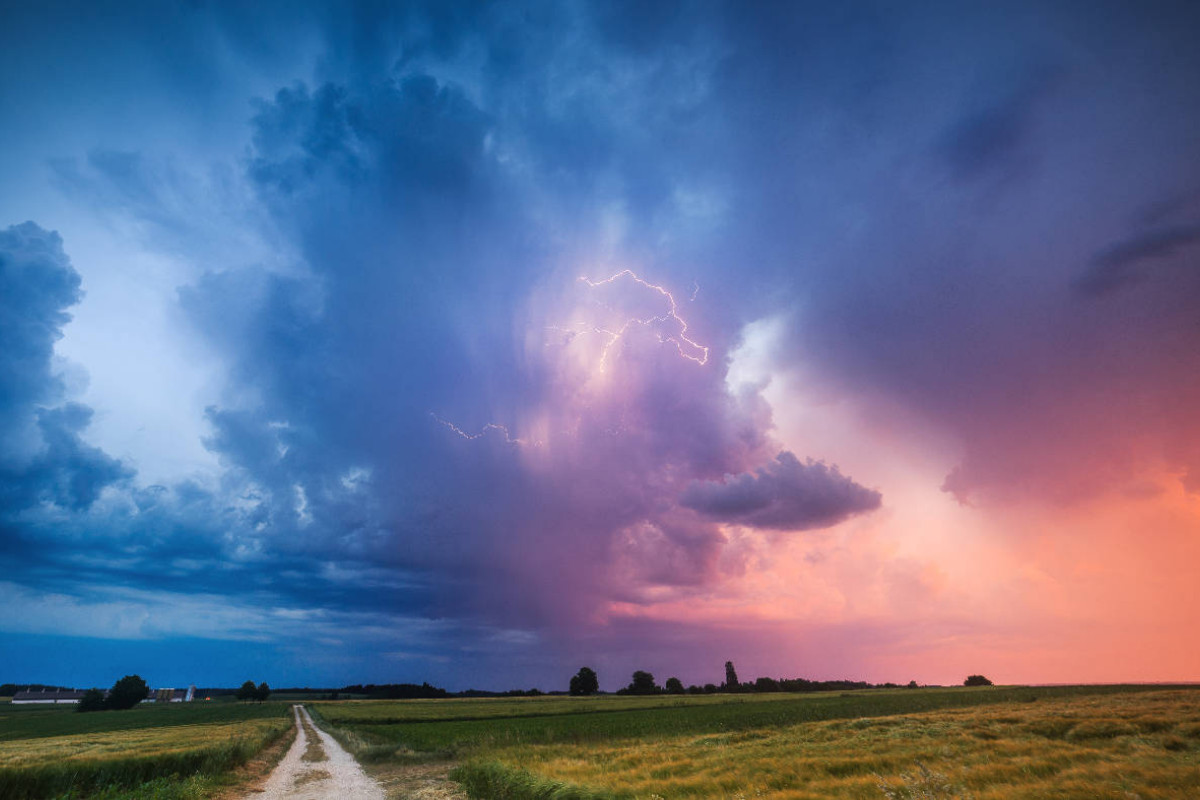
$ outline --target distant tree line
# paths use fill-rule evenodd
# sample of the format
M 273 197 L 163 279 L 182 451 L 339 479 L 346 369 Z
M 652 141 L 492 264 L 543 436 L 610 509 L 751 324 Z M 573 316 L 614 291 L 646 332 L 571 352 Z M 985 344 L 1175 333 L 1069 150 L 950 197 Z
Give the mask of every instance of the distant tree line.
M 762 677 L 746 682 L 739 681 L 734 664 L 730 661 L 725 663 L 725 681 L 719 685 L 712 683 L 684 686 L 678 678 L 670 676 L 660 688 L 651 673 L 640 670 L 633 672 L 630 684 L 616 692 L 621 695 L 686 694 L 743 693 L 769 693 L 776 692 L 801 693 L 871 689 L 920 688 L 915 679 L 903 685 L 890 682 L 875 684 L 864 681 L 840 680 L 821 681 L 798 678 L 791 679 Z M 981 675 L 972 675 L 963 683 L 968 686 L 991 686 L 993 682 Z M 573 688 L 579 676 L 571 679 Z M 594 679 L 595 673 L 584 667 Z
M 267 700 L 271 693 L 271 689 L 265 681 L 257 685 L 251 680 L 247 680 L 238 689 L 235 693 L 236 699 L 244 701 L 253 701 L 262 702 Z
M 916 680 L 903 684 L 889 682 L 876 684 L 864 681 L 840 680 L 821 681 L 802 678 L 781 678 L 759 677 L 752 681 L 740 682 L 733 662 L 727 661 L 724 666 L 725 679 L 721 684 L 684 685 L 679 678 L 671 676 L 660 686 L 651 672 L 640 670 L 633 672 L 629 685 L 617 690 L 616 695 L 631 695 L 743 693 L 769 693 L 774 692 L 803 693 L 873 689 L 920 688 Z M 330 699 L 338 699 L 343 696 L 376 699 L 417 699 L 511 697 L 534 697 L 546 695 L 563 695 L 562 691 L 542 691 L 537 688 L 497 691 L 470 689 L 453 693 L 425 682 L 419 685 L 410 683 L 390 684 L 351 684 L 338 689 L 312 689 L 307 687 L 280 691 L 296 693 L 323 693 Z M 570 678 L 568 694 L 575 696 L 587 696 L 601 693 L 597 671 L 585 665 Z M 969 686 L 993 685 L 982 675 L 972 675 L 964 683 Z M 215 690 L 215 693 L 228 693 L 228 690 Z
M 669 677 L 661 687 L 650 672 L 638 670 L 632 674 L 630 683 L 615 693 L 623 695 L 746 693 L 767 693 L 776 692 L 799 693 L 882 688 L 887 689 L 902 688 L 901 684 L 891 683 L 873 684 L 865 681 L 792 679 L 761 677 L 742 683 L 731 660 L 725 664 L 725 680 L 720 684 L 684 685 L 678 677 Z M 339 699 L 342 695 L 375 699 L 420 699 L 490 697 L 528 697 L 569 694 L 575 696 L 586 696 L 600 693 L 598 674 L 590 667 L 583 667 L 570 679 L 568 692 L 556 691 L 543 692 L 537 688 L 491 691 L 472 689 L 452 693 L 428 683 L 354 684 L 335 689 L 291 688 L 277 691 L 291 693 L 325 694 L 328 699 Z M 123 676 L 110 690 L 89 689 L 78 705 L 80 711 L 131 708 L 149 696 L 149 688 L 138 675 Z M 247 681 L 238 689 L 216 687 L 199 689 L 196 694 L 208 697 L 233 694 L 238 700 L 263 702 L 273 693 L 266 682 Z M 0 683 L 0 696 L 11 696 L 21 691 L 71 691 L 70 687 L 36 683 L 18 684 Z M 982 675 L 969 675 L 964 682 L 964 686 L 992 686 L 992 681 Z M 911 689 L 919 688 L 915 680 L 902 686 Z

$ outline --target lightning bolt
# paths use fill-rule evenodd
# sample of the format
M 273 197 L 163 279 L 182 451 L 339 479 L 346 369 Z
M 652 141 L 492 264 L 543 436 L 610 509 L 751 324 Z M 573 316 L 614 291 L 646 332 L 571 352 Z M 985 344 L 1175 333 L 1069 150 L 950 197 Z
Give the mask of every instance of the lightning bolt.
M 573 327 L 548 326 L 547 330 L 564 333 L 567 344 L 578 335 L 589 333 L 597 334 L 605 338 L 599 365 L 600 371 L 605 371 L 609 354 L 614 345 L 633 327 L 675 323 L 679 331 L 677 335 L 659 332 L 659 342 L 671 342 L 676 348 L 680 356 L 699 365 L 705 365 L 709 357 L 710 348 L 700 344 L 688 336 L 689 325 L 678 313 L 678 305 L 672 293 L 662 286 L 648 282 L 628 268 L 606 278 L 594 281 L 583 275 L 578 279 L 592 289 L 628 279 L 662 296 L 667 302 L 667 312 L 645 318 L 634 317 L 627 319 L 617 330 L 577 322 Z M 479 440 L 494 431 L 502 435 L 507 444 L 539 447 L 544 443 L 514 437 L 506 426 L 496 423 L 485 424 L 478 432 L 472 433 L 430 411 L 430 416 L 437 422 L 462 438 L 471 441 Z M 699 284 L 694 282 L 689 302 L 694 301 L 699 291 Z M 685 345 L 701 355 L 693 355 L 685 350 Z M 605 431 L 610 435 L 617 435 L 619 431 Z
M 468 440 L 477 440 L 482 438 L 492 431 L 499 431 L 503 436 L 507 444 L 526 445 L 531 444 L 538 447 L 542 442 L 532 442 L 519 438 L 512 437 L 507 427 L 496 423 L 489 423 L 483 426 L 478 433 L 470 433 L 451 422 L 430 411 L 432 418 L 461 437 Z
M 677 303 L 673 295 L 662 286 L 650 283 L 627 268 L 605 279 L 593 281 L 583 275 L 578 279 L 592 288 L 614 283 L 621 278 L 627 278 L 663 296 L 668 301 L 668 309 L 667 313 L 643 319 L 634 317 L 628 320 L 616 331 L 598 327 L 592 328 L 592 332 L 606 336 L 607 340 L 601 352 L 600 369 L 605 369 L 609 352 L 612 346 L 623 337 L 631 327 L 673 321 L 679 323 L 680 331 L 678 337 L 660 334 L 660 341 L 669 341 L 674 345 L 681 356 L 700 365 L 706 365 L 710 349 L 687 337 L 689 326 L 685 320 L 679 316 Z M 691 355 L 684 350 L 684 343 L 703 354 L 699 356 Z M 697 283 L 691 299 L 694 299 L 700 288 Z

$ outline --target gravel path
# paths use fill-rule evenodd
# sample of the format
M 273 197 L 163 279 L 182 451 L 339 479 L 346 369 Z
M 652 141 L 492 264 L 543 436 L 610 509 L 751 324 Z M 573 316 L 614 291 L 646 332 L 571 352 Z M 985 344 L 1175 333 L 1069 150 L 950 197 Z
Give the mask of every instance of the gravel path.
M 298 730 L 296 738 L 289 750 L 271 774 L 261 790 L 248 796 L 248 800 L 384 800 L 385 796 L 380 786 L 364 772 L 360 765 L 328 734 L 316 728 L 306 710 L 300 704 L 293 707 Z

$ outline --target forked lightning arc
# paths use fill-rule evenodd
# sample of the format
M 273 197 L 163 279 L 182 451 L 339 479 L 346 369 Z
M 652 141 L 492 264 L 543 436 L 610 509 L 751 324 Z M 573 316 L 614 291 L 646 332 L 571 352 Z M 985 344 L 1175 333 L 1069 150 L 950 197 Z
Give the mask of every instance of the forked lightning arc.
M 473 434 L 464 430 L 450 421 L 446 420 L 434 413 L 430 412 L 432 418 L 461 437 L 470 440 L 475 440 L 485 437 L 489 431 L 500 431 L 507 443 L 522 445 L 532 443 L 524 439 L 512 437 L 506 426 L 495 423 L 489 423 L 483 426 L 478 433 Z M 536 446 L 540 442 L 531 442 Z
M 662 341 L 670 341 L 682 357 L 701 365 L 707 364 L 709 348 L 690 339 L 687 334 L 689 329 L 687 322 L 678 314 L 678 307 L 674 296 L 662 286 L 650 283 L 627 268 L 609 277 L 598 281 L 593 281 L 583 275 L 578 280 L 593 288 L 613 283 L 624 276 L 666 298 L 669 307 L 667 313 L 643 319 L 634 317 L 628 320 L 616 331 L 603 328 L 592 328 L 593 332 L 604 334 L 609 338 L 601 352 L 600 366 L 601 372 L 605 369 L 610 348 L 634 325 L 648 325 L 658 322 L 676 321 L 680 327 L 678 338 L 667 335 L 660 335 Z M 700 356 L 689 355 L 684 349 L 684 343 L 700 352 Z M 692 299 L 699 289 L 697 284 Z
M 611 284 L 622 278 L 627 278 L 659 294 L 667 300 L 668 308 L 666 313 L 644 318 L 633 317 L 629 319 L 616 331 L 599 327 L 592 327 L 588 330 L 571 330 L 572 333 L 595 332 L 606 336 L 607 340 L 602 348 L 599 369 L 605 372 L 609 353 L 613 345 L 621 339 L 630 328 L 636 325 L 648 325 L 673 321 L 679 325 L 678 337 L 660 333 L 660 340 L 674 344 L 680 356 L 699 365 L 706 365 L 710 349 L 688 337 L 689 324 L 678 314 L 678 305 L 672 293 L 662 286 L 648 282 L 629 269 L 625 269 L 597 282 L 583 276 L 578 279 L 592 289 Z M 512 437 L 507 427 L 496 423 L 488 423 L 477 433 L 473 434 L 431 412 L 430 416 L 462 438 L 470 440 L 480 439 L 493 430 L 500 432 L 509 444 L 529 444 L 526 440 Z M 702 355 L 696 356 L 684 351 L 684 343 Z M 699 285 L 695 283 L 690 300 L 694 300 L 699 290 Z

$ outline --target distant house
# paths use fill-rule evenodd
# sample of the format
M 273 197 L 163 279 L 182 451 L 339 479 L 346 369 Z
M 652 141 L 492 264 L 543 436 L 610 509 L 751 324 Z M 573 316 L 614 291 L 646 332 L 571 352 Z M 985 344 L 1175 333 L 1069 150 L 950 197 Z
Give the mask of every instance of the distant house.
M 154 691 L 144 702 L 154 702 L 158 703 L 173 702 L 192 702 L 194 699 L 196 686 L 192 685 L 185 689 L 161 688 Z
M 84 691 L 72 690 L 40 690 L 38 691 L 20 691 L 15 693 L 11 702 L 15 704 L 30 704 L 35 703 L 58 704 L 70 704 L 77 703 L 84 695 Z

